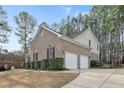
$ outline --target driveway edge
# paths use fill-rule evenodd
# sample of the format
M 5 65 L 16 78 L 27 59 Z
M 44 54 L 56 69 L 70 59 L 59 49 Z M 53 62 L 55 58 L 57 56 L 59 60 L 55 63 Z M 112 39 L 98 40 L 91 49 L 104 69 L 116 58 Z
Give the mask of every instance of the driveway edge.
M 73 79 L 60 87 L 57 88 L 64 88 L 64 86 L 76 79 L 80 74 L 82 72 L 79 71 L 77 76 Z
M 114 74 L 120 70 L 121 69 L 118 69 L 116 70 L 112 73 L 100 84 L 99 88 L 103 88 L 102 87 L 109 78 Z

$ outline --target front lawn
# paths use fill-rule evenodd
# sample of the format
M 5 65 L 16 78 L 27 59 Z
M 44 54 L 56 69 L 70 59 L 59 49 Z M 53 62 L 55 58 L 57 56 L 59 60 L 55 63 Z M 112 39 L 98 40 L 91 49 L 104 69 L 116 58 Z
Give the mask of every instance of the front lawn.
M 59 72 L 60 71 L 40 71 L 24 70 L 12 70 L 14 71 L 0 72 L 0 87 L 3 88 L 1 87 L 12 88 L 10 87 L 14 88 L 18 87 L 21 88 L 19 87 L 24 88 L 55 88 L 60 87 L 66 84 L 75 78 L 77 78 L 75 77 L 79 74 L 75 72 L 75 73 L 63 71 Z

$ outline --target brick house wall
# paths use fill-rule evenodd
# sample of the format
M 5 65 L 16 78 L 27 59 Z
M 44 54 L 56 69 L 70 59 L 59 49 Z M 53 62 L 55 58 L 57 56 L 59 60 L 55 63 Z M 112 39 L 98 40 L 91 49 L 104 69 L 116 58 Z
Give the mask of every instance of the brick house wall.
M 34 43 L 33 44 L 31 48 L 31 54 L 30 52 L 31 56 L 31 61 L 33 61 L 33 54 L 34 52 L 38 52 L 38 60 L 47 59 L 47 48 L 50 46 L 54 46 L 55 48 L 55 57 L 64 58 L 64 51 L 70 52 L 78 54 L 78 63 L 79 61 L 79 56 L 81 55 L 90 56 L 90 52 L 89 49 L 75 44 L 62 39 L 58 37 L 58 36 L 51 32 L 46 30 L 47 29 L 42 28 L 41 30 L 43 31 L 39 31 L 39 32 L 36 38 Z

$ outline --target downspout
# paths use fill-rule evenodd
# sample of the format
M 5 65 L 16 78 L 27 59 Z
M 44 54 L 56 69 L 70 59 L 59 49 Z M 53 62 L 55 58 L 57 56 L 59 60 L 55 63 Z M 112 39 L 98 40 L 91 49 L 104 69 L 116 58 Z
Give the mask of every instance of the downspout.
M 78 65 L 79 75 L 81 73 L 80 64 L 80 55 L 78 53 Z
M 90 64 L 91 60 L 91 49 L 92 51 L 91 44 L 91 40 L 88 41 L 90 41 L 89 44 L 89 69 L 91 66 L 91 62 Z
M 91 52 L 92 48 L 89 47 L 89 54 L 90 52 L 89 57 L 89 69 L 91 66 L 91 62 L 90 64 L 91 60 Z

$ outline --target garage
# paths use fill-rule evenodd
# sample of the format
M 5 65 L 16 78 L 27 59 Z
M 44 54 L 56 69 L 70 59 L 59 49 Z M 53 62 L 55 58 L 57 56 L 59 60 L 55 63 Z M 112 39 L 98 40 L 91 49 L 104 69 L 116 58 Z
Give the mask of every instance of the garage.
M 81 55 L 80 58 L 80 69 L 88 69 L 89 67 L 89 65 L 88 56 Z
M 65 68 L 70 69 L 77 69 L 78 58 L 77 54 L 68 52 L 65 52 Z

